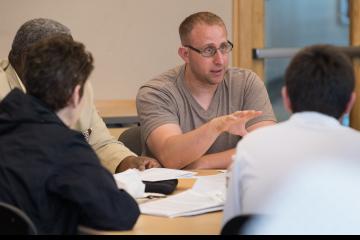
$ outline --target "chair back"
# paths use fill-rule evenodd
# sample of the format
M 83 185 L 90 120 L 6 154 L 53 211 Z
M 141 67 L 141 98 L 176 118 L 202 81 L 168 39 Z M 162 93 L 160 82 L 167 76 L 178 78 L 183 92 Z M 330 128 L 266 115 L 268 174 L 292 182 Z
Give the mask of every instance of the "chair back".
M 34 224 L 31 220 L 26 214 L 26 213 L 16 207 L 6 203 L 0 202 L 0 234 L 3 235 L 33 235 L 37 234 L 37 230 Z
M 221 231 L 221 235 L 240 235 L 244 234 L 246 226 L 249 222 L 251 220 L 255 218 L 259 218 L 261 216 L 258 214 L 244 214 L 235 217 L 229 220 L 223 227 Z
M 133 126 L 135 127 L 131 127 L 123 132 L 124 133 L 121 133 L 118 140 L 123 143 L 126 147 L 130 149 L 131 151 L 140 156 L 142 153 L 141 133 L 141 129 L 140 126 Z

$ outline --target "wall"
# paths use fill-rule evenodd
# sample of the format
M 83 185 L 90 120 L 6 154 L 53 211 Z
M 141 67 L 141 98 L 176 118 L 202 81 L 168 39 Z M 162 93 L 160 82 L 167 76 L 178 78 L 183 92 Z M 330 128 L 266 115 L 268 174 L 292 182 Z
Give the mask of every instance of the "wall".
M 64 0 L 60 1 L 50 0 L 33 0 L 29 1 L 19 0 L 0 0 L 0 58 L 6 58 L 15 34 L 20 25 L 30 19 L 38 17 L 52 18 L 62 23 L 70 28 L 75 39 L 84 43 L 93 54 L 95 59 L 95 69 L 91 77 L 94 86 L 96 99 L 128 99 L 135 98 L 138 87 L 144 82 L 154 76 L 182 62 L 176 53 L 180 43 L 178 36 L 178 26 L 185 17 L 197 11 L 211 11 L 223 18 L 228 28 L 231 32 L 232 10 L 232 0 L 102 0 Z

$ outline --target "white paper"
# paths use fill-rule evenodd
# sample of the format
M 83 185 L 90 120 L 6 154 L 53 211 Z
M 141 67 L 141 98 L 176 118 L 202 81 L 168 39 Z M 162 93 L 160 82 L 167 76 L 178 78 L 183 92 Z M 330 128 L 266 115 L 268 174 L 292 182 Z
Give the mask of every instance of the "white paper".
M 170 217 L 189 216 L 215 211 L 222 210 L 225 202 L 226 190 L 225 181 L 226 183 L 226 174 L 222 173 L 222 174 L 207 176 L 197 177 L 197 181 L 193 187 L 193 188 L 175 195 L 171 195 L 165 199 L 157 200 L 140 204 L 140 209 L 141 213 L 151 215 Z
M 145 184 L 143 183 L 139 173 L 139 170 L 135 169 L 129 169 L 125 171 L 120 173 L 118 173 L 113 175 L 114 178 L 118 188 L 123 189 L 129 193 L 133 198 L 141 198 L 144 196 L 145 192 Z
M 140 210 L 142 214 L 170 217 L 189 216 L 195 215 L 208 212 L 220 210 L 223 208 L 224 203 L 223 199 L 218 197 L 214 194 L 209 195 L 196 192 L 191 189 L 169 197 L 168 198 L 140 204 Z
M 194 172 L 188 171 L 174 169 L 162 168 L 151 168 L 140 172 L 141 179 L 144 181 L 158 181 L 174 179 L 183 178 L 189 178 L 198 173 Z
M 197 180 L 192 188 L 193 190 L 201 193 L 220 192 L 224 194 L 225 197 L 226 189 L 226 173 L 221 173 L 219 174 L 207 176 L 199 176 L 198 175 Z

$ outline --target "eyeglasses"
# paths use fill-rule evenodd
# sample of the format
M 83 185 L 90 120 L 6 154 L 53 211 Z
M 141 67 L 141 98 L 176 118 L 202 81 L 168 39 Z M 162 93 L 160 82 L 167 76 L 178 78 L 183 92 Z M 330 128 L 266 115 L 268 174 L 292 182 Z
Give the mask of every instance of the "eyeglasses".
M 215 55 L 218 49 L 222 54 L 226 54 L 230 52 L 233 48 L 233 43 L 232 43 L 229 41 L 226 42 L 222 43 L 219 48 L 217 48 L 213 46 L 209 46 L 202 49 L 198 49 L 193 47 L 190 45 L 184 45 L 184 47 L 187 47 L 192 50 L 200 54 L 204 57 L 211 57 Z

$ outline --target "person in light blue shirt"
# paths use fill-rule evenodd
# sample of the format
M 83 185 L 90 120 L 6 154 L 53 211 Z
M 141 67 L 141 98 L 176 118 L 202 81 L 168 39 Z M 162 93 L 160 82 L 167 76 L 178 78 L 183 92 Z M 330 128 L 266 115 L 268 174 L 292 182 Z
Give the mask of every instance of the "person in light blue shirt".
M 341 125 L 343 117 L 350 112 L 355 101 L 354 88 L 355 84 L 353 68 L 350 59 L 334 46 L 326 45 L 316 45 L 302 49 L 292 60 L 286 71 L 285 78 L 285 86 L 281 89 L 285 107 L 293 113 L 289 120 L 276 125 L 257 130 L 247 135 L 238 143 L 233 163 L 230 169 L 226 202 L 224 212 L 224 224 L 232 218 L 241 214 L 271 214 L 271 212 L 264 212 L 262 207 L 293 170 L 297 170 L 298 164 L 313 163 L 322 159 L 333 158 L 343 161 L 358 160 L 360 145 L 360 135 L 358 131 Z
M 271 215 L 253 219 L 244 227 L 244 233 L 249 234 L 274 235 L 285 234 L 289 235 L 294 234 L 330 234 L 335 235 L 342 234 L 360 234 L 360 208 L 359 204 L 360 200 L 360 174 L 360 165 L 357 163 L 342 162 L 337 159 L 327 158 L 320 162 L 309 164 L 300 167 L 287 178 L 283 185 L 276 193 L 272 195 L 268 203 L 265 204 L 263 211 L 271 211 Z

